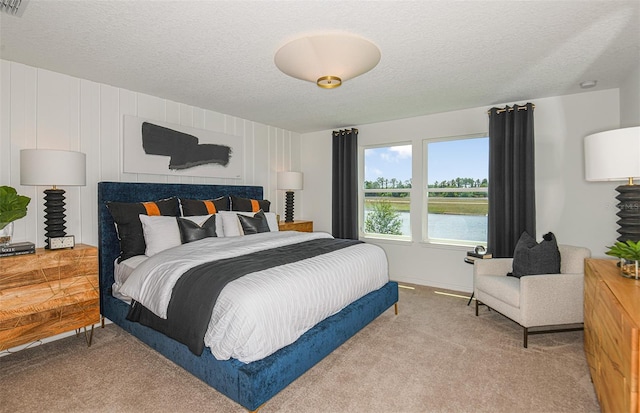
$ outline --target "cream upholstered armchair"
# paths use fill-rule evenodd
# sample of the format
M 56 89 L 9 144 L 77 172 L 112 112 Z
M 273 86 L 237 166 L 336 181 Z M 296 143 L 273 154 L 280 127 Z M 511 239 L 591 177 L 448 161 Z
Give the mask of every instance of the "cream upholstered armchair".
M 567 325 L 583 323 L 584 260 L 592 255 L 588 248 L 563 245 L 558 245 L 561 259 L 560 274 L 529 275 L 518 278 L 506 275 L 512 271 L 513 258 L 501 258 L 476 260 L 474 264 L 474 293 L 476 300 L 476 316 L 478 316 L 478 306 L 484 304 L 519 324 L 524 328 L 524 348 L 528 347 L 528 334 L 535 334 L 579 330 L 583 327 L 567 327 Z M 544 329 L 528 330 L 534 327 L 545 327 Z

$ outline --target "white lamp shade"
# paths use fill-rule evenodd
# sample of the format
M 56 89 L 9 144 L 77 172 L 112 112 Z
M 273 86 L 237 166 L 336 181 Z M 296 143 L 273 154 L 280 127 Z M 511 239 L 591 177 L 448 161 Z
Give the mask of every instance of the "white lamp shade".
M 39 186 L 82 186 L 86 185 L 86 155 L 80 152 L 60 150 L 42 149 L 26 149 L 20 151 L 20 181 L 21 185 Z
M 371 42 L 363 38 L 348 34 L 326 34 L 299 38 L 286 44 L 276 52 L 274 60 L 277 67 L 286 74 L 295 78 L 316 83 L 320 77 L 333 76 L 338 77 L 343 81 L 353 78 L 369 71 L 377 65 L 381 57 L 380 50 Z
M 300 172 L 278 172 L 277 177 L 278 189 L 285 190 L 294 190 L 303 189 L 303 174 Z
M 587 181 L 623 181 L 632 178 L 640 178 L 640 127 L 626 128 L 602 132 L 587 136 L 584 141 L 585 149 L 585 176 Z

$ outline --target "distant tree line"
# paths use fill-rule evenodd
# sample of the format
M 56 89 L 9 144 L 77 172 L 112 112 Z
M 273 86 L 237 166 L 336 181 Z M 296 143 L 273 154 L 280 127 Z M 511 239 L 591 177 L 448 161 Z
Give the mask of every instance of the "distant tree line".
M 379 177 L 374 181 L 364 181 L 365 189 L 411 189 L 411 179 L 403 181 L 395 178 L 389 179 L 383 177 Z M 396 192 L 392 193 L 382 193 L 376 194 L 376 197 L 388 197 L 403 198 L 409 195 L 407 192 Z
M 411 188 L 411 179 L 403 181 L 395 178 L 389 179 L 383 177 L 379 177 L 374 181 L 364 181 L 365 189 L 406 189 Z
M 488 179 L 458 178 L 449 180 L 437 181 L 433 184 L 428 185 L 429 188 L 488 188 Z M 411 179 L 403 181 L 395 178 L 389 179 L 383 177 L 379 177 L 374 181 L 364 181 L 364 189 L 411 189 Z M 460 193 L 444 192 L 431 192 L 431 196 L 438 197 L 486 197 L 486 192 L 464 192 Z M 409 195 L 405 192 L 388 193 L 380 193 L 375 195 L 379 197 L 405 197 Z
M 456 178 L 451 180 L 444 180 L 440 182 L 437 181 L 433 184 L 427 186 L 430 188 L 475 188 L 488 187 L 488 179 L 486 178 L 481 180 L 472 178 Z
M 451 180 L 444 180 L 440 182 L 437 181 L 433 184 L 428 185 L 429 188 L 488 188 L 488 178 L 481 179 L 483 180 L 471 178 L 456 178 Z M 437 197 L 454 197 L 459 198 L 466 197 L 483 198 L 487 196 L 485 192 L 430 192 L 430 196 Z

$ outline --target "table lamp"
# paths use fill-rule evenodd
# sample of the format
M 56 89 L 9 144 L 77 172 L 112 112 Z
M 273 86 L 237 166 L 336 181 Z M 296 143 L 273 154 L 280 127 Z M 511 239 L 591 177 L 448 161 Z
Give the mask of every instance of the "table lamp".
M 278 172 L 277 179 L 278 184 L 278 189 L 286 190 L 285 215 L 285 222 L 293 222 L 294 220 L 293 216 L 294 204 L 294 194 L 293 190 L 303 189 L 303 174 L 300 172 Z
M 46 149 L 26 149 L 20 151 L 20 185 L 35 186 L 48 186 L 52 188 L 44 190 L 45 210 L 45 249 L 74 247 L 74 240 L 72 236 L 67 237 L 66 232 L 64 190 L 56 186 L 86 186 L 86 155 L 80 152 Z
M 593 134 L 585 137 L 585 173 L 587 181 L 627 181 L 627 185 L 620 185 L 615 190 L 620 193 L 616 198 L 620 203 L 616 206 L 620 209 L 617 215 L 621 220 L 616 221 L 620 227 L 617 231 L 620 235 L 617 239 L 622 242 L 629 240 L 636 242 L 640 240 L 640 189 L 640 185 L 634 184 L 634 179 L 640 178 L 640 126 L 613 130 Z

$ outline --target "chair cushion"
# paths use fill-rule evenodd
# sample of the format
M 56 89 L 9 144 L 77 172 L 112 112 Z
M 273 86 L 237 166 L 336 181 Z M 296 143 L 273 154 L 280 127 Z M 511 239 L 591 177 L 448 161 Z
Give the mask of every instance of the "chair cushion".
M 538 243 L 525 230 L 522 234 L 515 248 L 513 259 L 513 272 L 508 274 L 518 278 L 528 275 L 547 274 L 555 274 L 560 273 L 560 254 L 555 236 L 550 232 L 544 235 L 542 242 Z
M 520 282 L 519 278 L 504 276 L 506 275 L 483 275 L 475 278 L 475 289 L 482 292 L 516 308 L 519 308 L 520 302 Z M 491 306 L 493 303 L 487 303 L 486 304 Z

